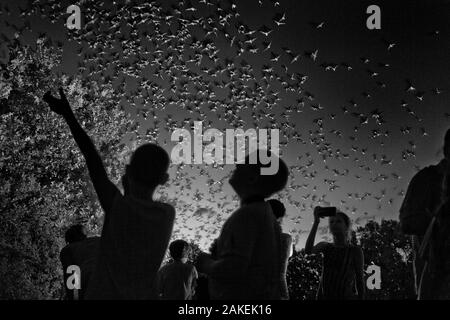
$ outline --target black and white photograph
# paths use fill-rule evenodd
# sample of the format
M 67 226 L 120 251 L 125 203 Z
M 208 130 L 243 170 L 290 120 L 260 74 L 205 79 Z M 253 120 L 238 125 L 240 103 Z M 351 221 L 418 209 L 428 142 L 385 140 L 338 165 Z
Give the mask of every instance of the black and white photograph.
M 450 300 L 450 0 L 101 0 L 0 0 L 0 300 L 55 300 L 65 304 L 75 300 L 146 300 L 188 320 L 242 315 L 254 319 L 275 314 L 284 304 L 352 300 L 355 306 L 362 300 Z

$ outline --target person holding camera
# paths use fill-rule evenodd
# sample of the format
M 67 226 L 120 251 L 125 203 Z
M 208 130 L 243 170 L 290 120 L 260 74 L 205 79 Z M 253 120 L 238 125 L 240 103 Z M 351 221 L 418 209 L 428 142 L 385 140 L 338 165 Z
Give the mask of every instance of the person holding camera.
M 305 254 L 314 254 L 321 253 L 323 256 L 323 262 L 322 273 L 317 295 L 317 300 L 341 300 L 364 299 L 365 290 L 363 269 L 364 263 L 363 253 L 361 247 L 351 244 L 351 222 L 349 216 L 333 207 L 314 207 L 314 223 L 306 243 L 305 248 Z M 329 229 L 333 237 L 333 243 L 321 242 L 314 246 L 315 237 L 320 223 L 320 219 L 329 217 Z

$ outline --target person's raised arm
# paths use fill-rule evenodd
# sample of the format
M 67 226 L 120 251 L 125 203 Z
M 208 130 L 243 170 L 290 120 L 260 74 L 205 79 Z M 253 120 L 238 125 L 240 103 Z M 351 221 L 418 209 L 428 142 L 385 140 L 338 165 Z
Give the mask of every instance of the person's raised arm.
M 320 218 L 319 213 L 317 208 L 318 207 L 314 208 L 314 220 L 312 228 L 306 242 L 305 248 L 305 252 L 306 254 L 310 254 L 313 253 L 315 238 L 318 228 L 320 222 Z
M 109 180 L 104 166 L 102 160 L 90 138 L 83 129 L 78 122 L 61 87 L 60 89 L 59 89 L 61 99 L 54 98 L 49 91 L 46 93 L 43 98 L 45 102 L 47 102 L 51 110 L 63 117 L 68 125 L 73 136 L 86 161 L 90 176 L 102 207 L 105 212 L 109 212 L 116 192 L 119 192 L 115 185 Z
M 365 296 L 365 292 L 364 271 L 364 257 L 363 252 L 361 247 L 357 247 L 355 251 L 355 269 L 356 285 L 358 293 L 358 299 L 363 300 Z

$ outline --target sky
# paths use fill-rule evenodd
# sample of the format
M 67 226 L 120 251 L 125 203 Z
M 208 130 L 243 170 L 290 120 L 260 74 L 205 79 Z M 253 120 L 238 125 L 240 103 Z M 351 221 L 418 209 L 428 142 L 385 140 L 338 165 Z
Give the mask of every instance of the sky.
M 291 173 L 287 188 L 275 196 L 285 203 L 288 212 L 282 228 L 294 236 L 298 249 L 303 246 L 312 223 L 312 208 L 317 205 L 337 206 L 351 217 L 355 228 L 370 219 L 398 219 L 398 212 L 409 181 L 418 170 L 441 159 L 444 132 L 449 128 L 450 60 L 450 0 L 432 1 L 281 1 L 263 0 L 229 1 L 178 1 L 37 1 L 34 7 L 27 7 L 27 1 L 1 1 L 0 29 L 9 38 L 16 32 L 11 24 L 19 26 L 30 25 L 19 36 L 24 45 L 32 44 L 39 35 L 63 44 L 62 64 L 55 73 L 95 79 L 101 84 L 112 83 L 116 91 L 117 102 L 125 109 L 137 126 L 121 139 L 131 147 L 144 142 L 157 142 L 170 153 L 176 143 L 169 140 L 171 133 L 178 128 L 192 129 L 193 121 L 203 121 L 204 128 L 230 129 L 275 128 L 280 130 L 281 158 L 288 164 Z M 204 249 L 217 236 L 224 221 L 240 205 L 226 181 L 234 165 L 171 165 L 171 183 L 160 190 L 160 195 L 176 206 L 177 215 L 174 237 L 197 240 Z M 67 30 L 65 9 L 71 4 L 80 5 L 82 17 L 81 31 Z M 368 30 L 366 8 L 374 3 L 381 8 L 381 30 Z M 318 236 L 327 239 L 326 223 L 322 223 Z M 2 42 L 0 58 L 7 61 L 8 55 Z

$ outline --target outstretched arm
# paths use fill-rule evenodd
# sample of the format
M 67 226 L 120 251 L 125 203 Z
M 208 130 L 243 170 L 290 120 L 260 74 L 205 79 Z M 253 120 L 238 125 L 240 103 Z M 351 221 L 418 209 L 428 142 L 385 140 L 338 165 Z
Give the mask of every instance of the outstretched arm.
M 315 238 L 318 228 L 320 221 L 320 217 L 318 213 L 318 209 L 316 207 L 314 210 L 314 220 L 312 228 L 306 242 L 305 247 L 305 253 L 307 254 L 316 253 L 314 249 L 314 246 Z
M 80 125 L 77 120 L 61 87 L 59 90 L 61 98 L 59 99 L 53 97 L 48 91 L 44 96 L 44 101 L 48 103 L 52 111 L 58 114 L 62 115 L 68 125 L 73 136 L 86 161 L 90 177 L 104 212 L 109 212 L 116 192 L 119 192 L 115 185 L 108 179 L 106 171 L 101 158 L 96 149 L 92 141 Z

